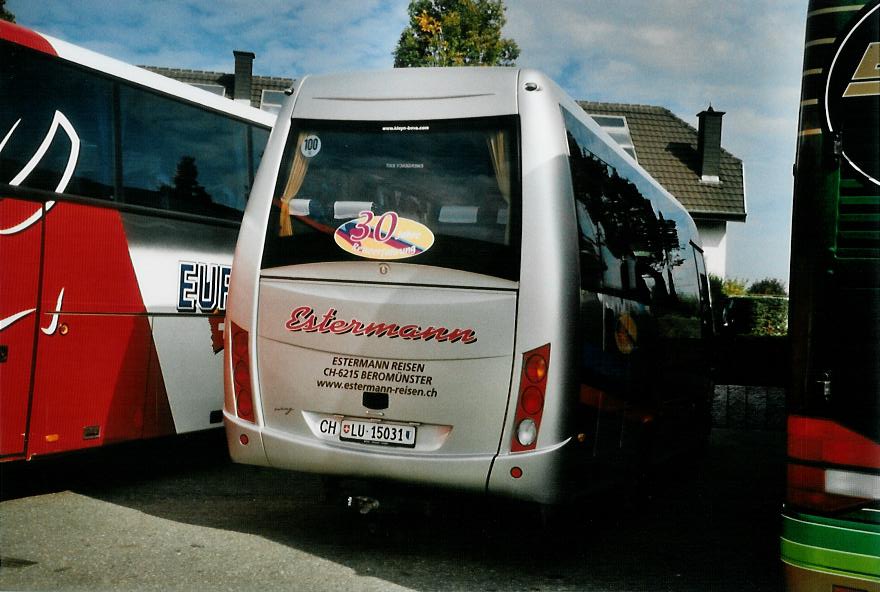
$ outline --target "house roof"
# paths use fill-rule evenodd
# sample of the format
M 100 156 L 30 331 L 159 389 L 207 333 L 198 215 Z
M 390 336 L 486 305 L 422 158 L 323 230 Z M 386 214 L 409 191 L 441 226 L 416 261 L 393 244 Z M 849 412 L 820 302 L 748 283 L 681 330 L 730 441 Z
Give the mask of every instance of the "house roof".
M 722 148 L 719 175 L 720 183 L 702 182 L 698 146 L 698 131 L 664 107 L 645 105 L 579 101 L 580 106 L 589 114 L 625 116 L 629 128 L 639 164 L 682 203 L 694 218 L 746 221 L 746 206 L 742 161 Z
M 150 66 L 141 66 L 153 72 L 190 84 L 214 84 L 224 87 L 226 97 L 230 98 L 234 97 L 235 74 L 228 73 Z M 294 80 L 290 78 L 263 76 L 252 75 L 251 105 L 260 108 L 263 90 L 271 90 L 282 91 L 292 86 Z

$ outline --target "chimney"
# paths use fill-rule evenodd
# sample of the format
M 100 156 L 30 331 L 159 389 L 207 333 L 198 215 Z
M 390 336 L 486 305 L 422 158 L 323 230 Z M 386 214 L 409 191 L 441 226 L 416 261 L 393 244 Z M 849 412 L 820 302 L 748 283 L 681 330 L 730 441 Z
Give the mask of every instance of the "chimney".
M 708 108 L 697 115 L 699 120 L 698 135 L 698 155 L 700 163 L 699 172 L 701 176 L 701 181 L 705 183 L 719 183 L 721 148 L 722 117 L 726 113 L 714 110 L 710 104 Z
M 233 52 L 235 61 L 234 82 L 234 90 L 233 97 L 235 101 L 251 105 L 252 83 L 252 65 L 255 58 L 255 53 L 235 50 Z

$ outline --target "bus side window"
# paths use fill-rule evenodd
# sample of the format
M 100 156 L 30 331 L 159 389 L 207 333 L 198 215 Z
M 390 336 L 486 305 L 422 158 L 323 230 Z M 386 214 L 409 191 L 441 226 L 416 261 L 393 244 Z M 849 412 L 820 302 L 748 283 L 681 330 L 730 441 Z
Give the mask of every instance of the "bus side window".
M 0 134 L 6 134 L 0 154 L 0 180 L 6 184 L 20 174 L 45 141 L 48 148 L 31 171 L 21 182 L 22 187 L 102 199 L 114 199 L 114 169 L 115 149 L 113 139 L 112 82 L 33 51 L 3 43 L 0 47 L 0 62 L 2 69 L 0 88 Z M 64 182 L 64 172 L 69 162 L 75 163 L 72 175 Z
M 643 195 L 635 184 L 586 148 L 589 131 L 573 118 L 566 116 L 570 169 L 578 223 L 581 287 L 588 290 L 600 290 L 618 293 L 624 297 L 648 304 L 656 299 L 662 301 L 669 295 L 664 274 L 668 258 L 664 248 L 664 234 L 670 227 L 674 234 L 675 224 L 654 211 L 651 201 Z
M 604 273 L 607 267 L 602 260 L 601 235 L 601 230 L 591 217 L 587 207 L 592 199 L 590 192 L 598 189 L 595 182 L 595 176 L 590 169 L 588 158 L 572 133 L 568 130 L 567 135 L 569 146 L 569 164 L 574 195 L 578 229 L 578 244 L 581 285 L 582 289 L 596 290 L 602 286 Z
M 208 110 L 178 102 L 122 83 L 119 88 L 122 185 L 125 202 L 145 206 L 230 220 L 241 220 L 251 182 L 252 161 L 248 152 L 249 126 L 243 122 L 218 117 Z
M 704 332 L 710 334 L 714 332 L 712 309 L 709 280 L 705 264 L 703 252 L 699 247 L 691 243 L 693 249 L 695 261 L 699 278 L 700 306 L 700 311 Z
M 700 274 L 698 270 L 696 258 L 686 250 L 687 244 L 685 242 L 684 248 L 678 252 L 670 266 L 672 273 L 671 284 L 674 288 L 674 294 L 670 304 L 683 323 L 682 329 L 686 328 L 687 336 L 693 338 L 699 337 L 702 329 L 704 308 Z
M 578 241 L 581 283 L 582 287 L 588 289 L 595 289 L 599 287 L 602 281 L 603 273 L 606 268 L 602 260 L 598 231 L 587 211 L 584 203 L 577 201 L 575 204 L 576 208 L 578 227 Z

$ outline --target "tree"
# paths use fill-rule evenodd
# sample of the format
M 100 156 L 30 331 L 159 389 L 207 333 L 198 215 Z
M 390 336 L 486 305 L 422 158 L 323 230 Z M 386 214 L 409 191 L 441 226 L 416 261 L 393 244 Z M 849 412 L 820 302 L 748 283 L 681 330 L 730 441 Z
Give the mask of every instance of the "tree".
M 15 22 L 15 17 L 13 13 L 7 10 L 5 6 L 7 0 L 0 0 L 0 20 L 7 21 L 13 23 Z
M 748 294 L 755 295 L 762 295 L 785 296 L 787 295 L 784 283 L 780 280 L 775 278 L 766 278 L 753 283 L 748 289 Z
M 521 51 L 513 40 L 501 37 L 501 30 L 506 21 L 503 0 L 411 0 L 408 8 L 409 24 L 402 33 L 394 53 L 394 67 L 443 66 L 466 66 L 491 65 L 512 66 Z
M 722 289 L 723 293 L 727 296 L 732 296 L 745 295 L 747 292 L 746 287 L 748 283 L 744 280 L 736 278 L 727 278 L 723 280 Z
M 175 200 L 177 204 L 175 207 L 197 211 L 208 206 L 212 203 L 211 196 L 202 185 L 198 184 L 198 170 L 195 157 L 189 156 L 182 156 L 178 162 L 173 186 L 162 184 L 158 190 L 167 199 Z

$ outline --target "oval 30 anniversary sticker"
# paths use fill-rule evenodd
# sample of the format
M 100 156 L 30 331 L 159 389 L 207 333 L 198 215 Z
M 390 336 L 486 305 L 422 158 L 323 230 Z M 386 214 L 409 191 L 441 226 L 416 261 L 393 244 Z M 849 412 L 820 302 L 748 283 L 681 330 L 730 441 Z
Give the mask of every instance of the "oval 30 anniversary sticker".
M 370 211 L 361 211 L 358 218 L 344 223 L 335 230 L 335 241 L 340 248 L 352 254 L 369 259 L 388 260 L 403 259 L 419 255 L 430 249 L 434 242 L 434 235 L 428 227 L 417 221 L 401 217 L 395 212 L 387 212 L 378 216 Z

